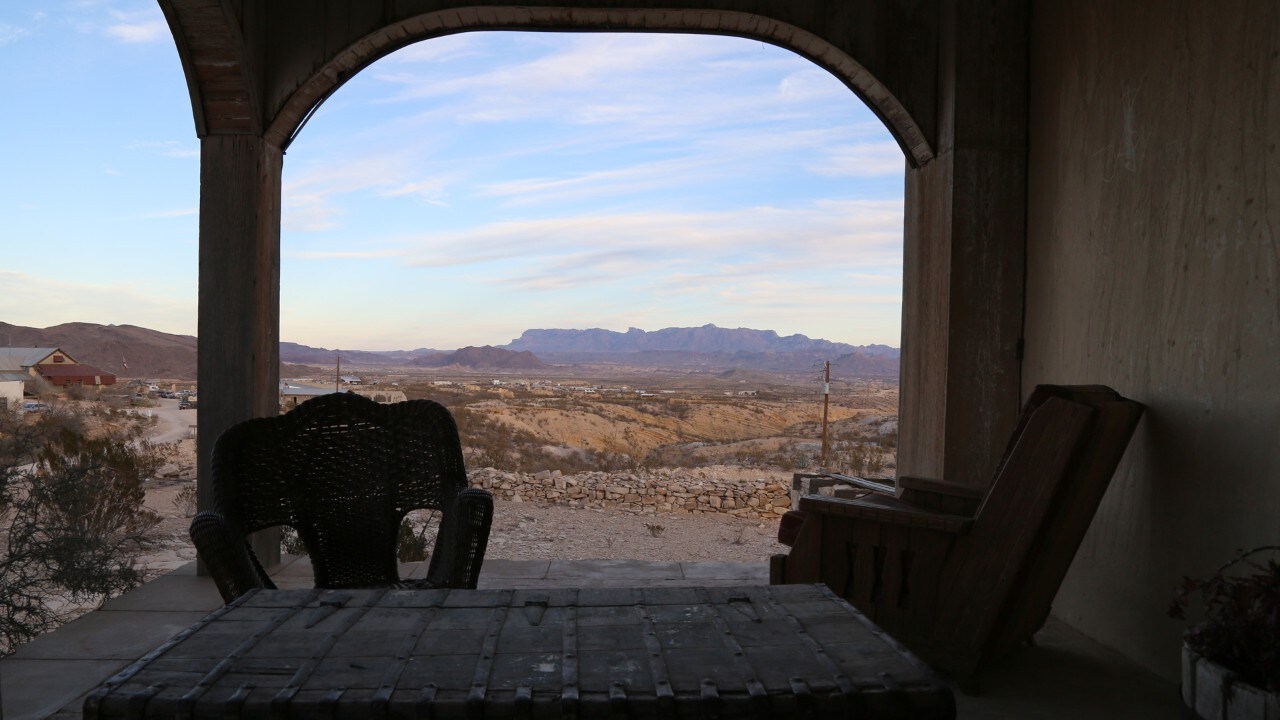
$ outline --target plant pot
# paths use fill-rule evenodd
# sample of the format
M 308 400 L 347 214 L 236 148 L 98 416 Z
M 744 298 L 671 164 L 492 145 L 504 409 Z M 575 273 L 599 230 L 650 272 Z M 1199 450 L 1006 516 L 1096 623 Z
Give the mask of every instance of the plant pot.
M 1203 720 L 1280 720 L 1280 693 L 1261 690 L 1239 679 L 1234 672 L 1203 657 L 1184 643 L 1182 653 L 1182 694 L 1185 704 Z

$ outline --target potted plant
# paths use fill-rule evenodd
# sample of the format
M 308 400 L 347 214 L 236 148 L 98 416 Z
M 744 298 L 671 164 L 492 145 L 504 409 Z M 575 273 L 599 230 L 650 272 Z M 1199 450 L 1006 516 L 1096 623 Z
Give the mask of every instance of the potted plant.
M 1185 703 L 1205 720 L 1280 720 L 1280 546 L 1264 546 L 1248 551 L 1237 551 L 1236 557 L 1205 579 L 1185 578 L 1169 609 L 1169 616 L 1185 620 L 1191 597 L 1199 596 L 1203 619 L 1184 634 L 1182 691 Z

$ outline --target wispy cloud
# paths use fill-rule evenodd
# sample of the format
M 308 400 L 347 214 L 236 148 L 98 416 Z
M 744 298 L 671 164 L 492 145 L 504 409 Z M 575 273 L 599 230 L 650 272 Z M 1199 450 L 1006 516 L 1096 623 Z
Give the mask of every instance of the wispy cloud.
M 811 171 L 821 175 L 835 177 L 879 177 L 899 175 L 904 172 L 905 162 L 903 153 L 898 145 L 891 141 L 836 146 L 827 150 L 825 156 L 808 165 Z
M 0 48 L 17 40 L 29 32 L 27 28 L 5 23 L 0 23 Z
M 0 286 L 6 287 L 6 292 L 0 294 L 0 316 L 13 323 L 41 327 L 76 321 L 109 324 L 132 324 L 169 332 L 194 334 L 196 325 L 196 306 L 195 287 L 191 286 L 189 298 L 177 298 L 149 293 L 141 286 L 133 282 L 95 284 L 70 282 L 64 280 L 18 272 L 0 270 Z M 42 298 L 39 303 L 29 302 L 32 297 Z
M 442 205 L 445 203 L 446 189 L 449 184 L 449 179 L 445 177 L 436 177 L 415 181 L 410 181 L 383 191 L 383 196 L 392 197 L 412 196 L 428 204 Z
M 104 32 L 109 36 L 121 42 L 132 44 L 150 43 L 168 36 L 168 26 L 162 21 L 151 21 L 140 23 L 118 23 L 107 27 Z
M 314 166 L 303 170 L 300 174 L 290 176 L 283 187 L 283 228 L 288 231 L 317 231 L 330 230 L 339 226 L 338 220 L 346 212 L 336 198 L 344 195 L 369 190 L 385 193 L 393 193 L 410 185 L 412 181 L 407 179 L 411 174 L 404 158 L 388 154 L 379 154 L 324 166 Z
M 0 48 L 29 35 L 43 23 L 47 16 L 45 12 L 36 10 L 25 13 L 24 19 L 8 22 L 0 21 Z
M 164 141 L 138 141 L 127 144 L 125 148 L 131 150 L 140 150 L 167 158 L 182 159 L 200 158 L 200 150 L 192 142 L 169 140 Z
M 624 167 L 583 172 L 557 178 L 531 178 L 507 180 L 480 186 L 478 195 L 504 198 L 514 205 L 572 201 L 579 201 L 594 197 L 623 195 L 660 188 L 671 188 L 675 185 L 689 182 L 696 177 L 705 177 L 715 160 L 705 157 L 688 157 L 676 159 L 641 163 Z
M 392 249 L 378 249 L 380 250 L 356 251 L 291 251 L 287 253 L 287 257 L 304 260 L 368 260 L 403 257 L 405 252 Z
M 840 267 L 846 269 L 901 264 L 901 201 L 821 201 L 797 208 L 758 207 L 725 212 L 608 214 L 493 223 L 458 232 L 422 235 L 400 240 L 398 256 L 413 267 L 485 266 L 488 282 L 532 290 L 607 284 L 625 278 L 652 276 L 654 288 L 672 290 L 698 282 L 774 276 L 816 267 Z
M 454 118 L 468 122 L 489 123 L 552 118 L 577 125 L 619 124 L 649 133 L 718 125 L 730 125 L 796 111 L 798 104 L 821 98 L 847 100 L 848 92 L 826 72 L 814 66 L 791 72 L 773 85 L 752 74 L 778 66 L 780 54 L 775 50 L 764 51 L 754 62 L 750 44 L 732 39 L 676 35 L 590 35 L 570 36 L 544 48 L 539 40 L 526 40 L 509 54 L 493 57 L 482 72 L 474 72 L 474 66 L 432 63 L 427 70 L 418 70 L 412 56 L 395 55 L 376 77 L 394 90 L 385 100 L 399 102 L 428 100 L 442 104 Z M 422 45 L 440 44 L 436 57 L 449 57 L 452 38 L 441 38 Z M 472 43 L 470 55 L 482 54 Z
M 162 219 L 194 216 L 198 214 L 198 208 L 187 208 L 168 210 L 156 211 L 145 213 L 140 216 L 144 219 Z
M 104 28 L 103 32 L 109 37 L 127 44 L 144 44 L 169 39 L 169 31 L 167 23 L 157 7 L 145 11 L 133 12 L 109 11 L 113 21 Z

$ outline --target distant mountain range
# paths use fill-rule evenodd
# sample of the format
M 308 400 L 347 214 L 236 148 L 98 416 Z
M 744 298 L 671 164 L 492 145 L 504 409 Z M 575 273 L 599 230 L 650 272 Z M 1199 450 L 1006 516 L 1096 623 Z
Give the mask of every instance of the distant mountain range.
M 490 346 L 479 347 L 469 346 L 450 353 L 436 353 L 415 359 L 407 364 L 417 367 L 443 367 L 454 366 L 472 368 L 518 369 L 533 369 L 546 367 L 531 351 L 516 351 Z
M 434 354 L 438 354 L 443 351 L 424 348 L 404 351 L 369 351 L 319 348 L 284 341 L 280 343 L 281 362 L 298 363 L 333 366 L 339 353 L 343 362 L 364 365 L 409 365 L 415 359 Z
M 743 328 L 724 328 L 709 324 L 700 327 L 670 328 L 649 332 L 635 328 L 620 332 L 598 329 L 575 330 L 555 329 L 529 329 L 505 348 L 531 351 L 544 361 L 552 364 L 595 363 L 689 369 L 741 368 L 776 371 L 808 370 L 816 361 L 831 360 L 833 371 L 845 376 L 894 377 L 898 376 L 899 350 L 885 345 L 857 346 L 799 335 L 780 336 L 774 331 Z
M 833 373 L 843 376 L 896 377 L 900 350 L 882 345 L 856 346 L 798 335 L 780 336 L 772 330 L 732 329 L 708 325 L 692 328 L 669 328 L 648 332 L 634 328 L 621 332 L 598 329 L 530 329 L 506 346 L 467 347 L 451 352 L 424 348 L 396 351 L 333 350 L 285 342 L 280 343 L 281 363 L 331 367 L 339 354 L 345 367 L 451 367 L 507 369 L 536 369 L 551 364 L 595 363 L 659 368 L 723 370 L 729 368 L 776 371 L 807 369 L 820 360 L 831 360 Z M 101 325 L 89 323 L 68 323 L 41 329 L 0 323 L 0 341 L 19 347 L 60 347 L 77 360 L 125 377 L 194 379 L 196 375 L 196 337 L 176 335 L 129 325 Z
M 710 324 L 699 327 L 669 328 L 649 332 L 633 327 L 624 333 L 600 329 L 571 330 L 559 329 L 530 329 L 504 347 L 513 350 L 527 350 L 536 353 L 628 353 L 658 351 L 673 351 L 703 353 L 780 353 L 799 352 L 838 355 L 860 352 L 870 355 L 897 356 L 898 350 L 881 345 L 856 346 L 819 339 L 812 339 L 804 335 L 779 336 L 775 331 L 741 328 L 731 329 Z

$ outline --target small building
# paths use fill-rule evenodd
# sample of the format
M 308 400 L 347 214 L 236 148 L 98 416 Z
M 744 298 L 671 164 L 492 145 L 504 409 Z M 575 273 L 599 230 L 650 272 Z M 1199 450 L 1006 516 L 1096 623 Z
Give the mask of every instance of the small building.
M 74 386 L 93 387 L 112 385 L 116 384 L 116 376 L 110 373 L 90 365 L 79 363 L 60 365 L 37 365 L 36 369 L 39 376 L 55 386 L 60 387 L 70 387 Z
M 407 397 L 406 393 L 400 390 L 394 390 L 370 388 L 351 389 L 349 392 L 361 395 L 377 402 L 386 404 L 406 401 Z
M 297 383 L 289 383 L 281 382 L 280 387 L 280 404 L 282 408 L 289 409 L 311 398 L 336 392 L 332 387 L 327 387 L 308 385 Z
M 22 404 L 25 386 L 25 376 L 12 373 L 0 373 L 0 412 L 17 407 Z M 19 377 L 10 377 L 10 375 L 19 375 Z
M 20 373 L 30 377 L 39 377 L 56 386 L 62 387 L 73 386 L 88 386 L 93 387 L 116 384 L 116 375 L 90 365 L 80 363 L 67 353 L 56 346 L 44 348 L 0 348 L 0 373 L 9 374 Z

